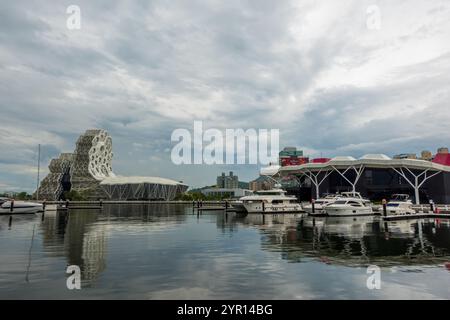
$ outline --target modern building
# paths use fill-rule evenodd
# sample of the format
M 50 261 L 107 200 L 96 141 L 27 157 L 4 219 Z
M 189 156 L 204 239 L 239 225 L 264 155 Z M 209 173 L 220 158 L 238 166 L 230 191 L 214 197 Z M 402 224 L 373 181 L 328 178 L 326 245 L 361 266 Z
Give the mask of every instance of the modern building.
M 74 153 L 63 153 L 57 158 L 51 160 L 49 167 L 49 173 L 43 180 L 37 193 L 39 199 L 56 200 L 64 199 L 65 192 L 73 190 L 80 192 L 88 192 L 90 199 L 127 200 L 172 200 L 179 193 L 184 192 L 189 188 L 185 184 L 171 180 L 154 177 L 124 177 L 116 176 L 112 170 L 112 137 L 104 130 L 95 129 L 86 131 L 76 142 L 76 147 Z
M 266 176 L 261 175 L 256 179 L 252 181 L 249 182 L 249 189 L 253 191 L 265 190 L 269 190 L 273 188 L 275 184 L 275 181 Z
M 309 162 L 309 158 L 303 156 L 303 151 L 301 150 L 297 150 L 297 148 L 293 147 L 286 147 L 281 151 L 279 153 L 279 164 L 280 166 L 284 166 L 301 165 Z
M 207 188 L 209 189 L 205 189 L 201 190 L 202 193 L 207 196 L 221 197 L 222 198 L 237 199 L 244 196 L 251 195 L 252 191 L 251 190 L 236 188 Z
M 422 160 L 431 161 L 433 159 L 433 155 L 432 152 L 425 150 L 421 152 L 421 156 L 420 159 Z
M 406 153 L 404 154 L 399 154 L 394 156 L 393 159 L 417 159 L 417 155 L 414 153 Z
M 156 177 L 111 177 L 105 179 L 100 182 L 100 187 L 104 193 L 106 199 L 117 200 L 173 200 L 177 195 L 185 192 L 189 187 L 181 182 L 168 179 Z
M 303 182 L 299 188 L 306 192 L 297 191 L 299 193 L 309 195 L 305 200 L 319 197 L 324 193 L 333 193 L 345 191 L 356 191 L 373 200 L 379 200 L 390 197 L 393 193 L 406 193 L 411 195 L 416 203 L 426 203 L 432 199 L 435 203 L 450 204 L 450 154 L 446 153 L 444 147 L 431 161 L 407 158 L 397 159 L 392 159 L 387 156 L 379 154 L 369 154 L 357 159 L 350 157 L 336 157 L 325 162 L 318 162 L 312 161 L 306 164 L 297 166 L 287 166 L 279 168 L 279 175 L 284 176 L 294 175 Z
M 216 183 L 217 188 L 234 189 L 239 188 L 239 181 L 238 176 L 234 175 L 232 171 L 230 171 L 228 176 L 226 176 L 224 172 L 221 175 L 217 177 L 217 185 Z

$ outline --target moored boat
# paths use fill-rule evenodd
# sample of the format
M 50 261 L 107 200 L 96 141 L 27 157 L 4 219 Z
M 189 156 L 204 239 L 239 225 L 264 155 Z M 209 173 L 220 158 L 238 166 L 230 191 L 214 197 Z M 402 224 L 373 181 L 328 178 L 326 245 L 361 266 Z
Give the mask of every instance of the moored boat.
M 239 199 L 248 213 L 285 213 L 302 212 L 302 207 L 298 202 L 296 196 L 287 196 L 285 191 L 281 189 L 274 189 L 270 190 L 266 190 L 258 191 L 255 195 L 247 196 L 243 197 Z
M 415 210 L 412 208 L 413 204 L 411 200 L 410 199 L 409 195 L 405 194 L 394 194 L 391 199 L 386 205 L 386 210 L 388 215 L 397 215 L 414 214 Z
M 370 215 L 374 214 L 371 204 L 364 199 L 357 197 L 341 197 L 333 203 L 326 206 L 324 210 L 328 216 L 334 216 L 338 217 L 343 216 L 359 216 Z
M 0 214 L 32 214 L 37 213 L 41 211 L 43 211 L 43 205 L 40 203 L 31 202 L 25 201 L 16 201 L 8 200 L 3 202 L 0 206 Z

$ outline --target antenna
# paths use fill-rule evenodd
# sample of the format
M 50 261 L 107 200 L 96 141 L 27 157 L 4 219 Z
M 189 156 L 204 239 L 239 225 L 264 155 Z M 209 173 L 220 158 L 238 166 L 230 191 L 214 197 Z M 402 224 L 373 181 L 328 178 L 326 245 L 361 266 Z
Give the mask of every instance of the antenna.
M 39 143 L 38 148 L 38 164 L 37 177 L 37 181 L 36 196 L 36 200 L 39 200 L 39 191 L 40 175 L 40 158 L 41 146 Z

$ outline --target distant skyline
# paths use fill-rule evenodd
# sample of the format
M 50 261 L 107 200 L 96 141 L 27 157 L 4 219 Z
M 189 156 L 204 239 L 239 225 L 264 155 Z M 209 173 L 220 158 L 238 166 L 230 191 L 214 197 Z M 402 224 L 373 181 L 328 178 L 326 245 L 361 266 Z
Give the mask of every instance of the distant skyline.
M 2 122 L 0 129 L 0 191 L 35 191 L 38 143 L 42 144 L 41 179 L 45 176 L 50 159 L 62 152 L 73 152 L 76 140 L 86 129 L 99 128 L 107 130 L 113 139 L 113 171 L 122 175 L 159 176 L 183 181 L 192 187 L 212 185 L 221 172 L 233 171 L 243 182 L 258 177 L 258 165 L 173 165 L 170 159 L 172 131 L 178 128 L 192 129 L 193 121 L 202 120 L 205 125 L 223 130 L 227 128 L 280 129 L 280 147 L 294 146 L 304 150 L 310 157 L 347 155 L 358 157 L 368 153 L 382 153 L 392 156 L 399 153 L 420 153 L 423 149 L 435 153 L 438 147 L 450 146 L 450 3 L 446 1 L 283 1 L 110 1 L 18 1 L 0 3 L 0 107 Z M 66 9 L 73 3 L 81 8 L 81 30 L 68 30 Z M 379 28 L 370 29 L 367 8 L 374 5 L 379 9 Z

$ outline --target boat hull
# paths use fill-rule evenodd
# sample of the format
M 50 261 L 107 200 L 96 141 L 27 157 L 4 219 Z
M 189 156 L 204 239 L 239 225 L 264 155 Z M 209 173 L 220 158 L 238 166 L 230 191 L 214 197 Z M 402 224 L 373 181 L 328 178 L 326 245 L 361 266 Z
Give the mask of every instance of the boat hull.
M 344 207 L 326 207 L 325 211 L 327 215 L 332 217 L 353 216 L 365 216 L 374 215 L 374 213 L 371 207 L 360 208 Z
M 253 204 L 244 204 L 245 209 L 249 213 L 294 213 L 303 212 L 302 208 L 300 204 L 286 205 L 282 205 L 278 206 L 274 205 L 265 205 L 263 208 L 261 204 L 257 204 L 251 203 Z
M 305 205 L 307 206 L 303 206 L 303 210 L 310 215 L 323 215 L 325 214 L 324 207 L 321 205 L 315 205 L 314 212 L 313 214 L 312 209 L 312 205 Z
M 32 214 L 37 213 L 43 211 L 43 207 L 42 204 L 36 203 L 20 202 L 14 204 L 12 209 L 11 211 L 11 207 L 10 203 L 4 203 L 0 208 L 0 214 L 4 215 L 7 214 Z

